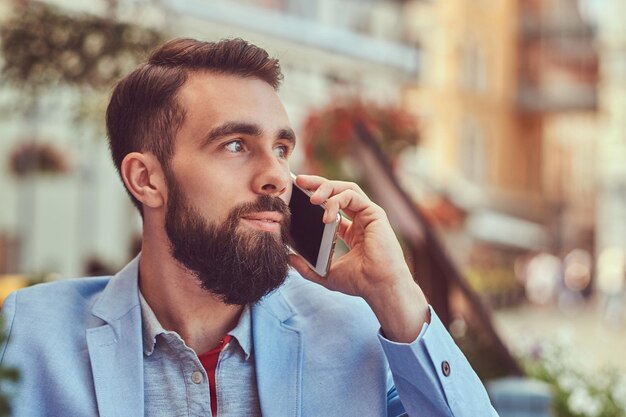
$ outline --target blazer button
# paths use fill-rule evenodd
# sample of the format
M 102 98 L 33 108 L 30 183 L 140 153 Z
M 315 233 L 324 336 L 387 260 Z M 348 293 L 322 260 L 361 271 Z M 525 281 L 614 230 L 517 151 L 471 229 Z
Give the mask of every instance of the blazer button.
M 450 374 L 451 370 L 450 365 L 448 361 L 443 361 L 441 365 L 441 368 L 444 376 L 448 377 Z

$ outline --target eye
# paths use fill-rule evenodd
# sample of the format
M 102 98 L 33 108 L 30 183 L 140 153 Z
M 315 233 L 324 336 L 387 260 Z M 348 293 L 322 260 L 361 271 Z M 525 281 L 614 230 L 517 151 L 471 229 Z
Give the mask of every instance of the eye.
M 280 145 L 275 148 L 276 155 L 280 158 L 285 158 L 289 155 L 290 151 L 290 147 L 285 145 Z
M 234 140 L 225 144 L 224 143 L 224 148 L 228 151 L 234 153 L 238 153 L 243 151 L 244 150 L 244 146 L 242 141 L 240 140 Z

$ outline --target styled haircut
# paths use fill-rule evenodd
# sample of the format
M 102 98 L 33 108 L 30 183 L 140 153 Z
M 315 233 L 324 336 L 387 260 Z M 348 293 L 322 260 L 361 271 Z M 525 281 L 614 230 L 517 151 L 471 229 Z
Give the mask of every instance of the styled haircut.
M 175 136 L 185 120 L 185 110 L 178 101 L 177 93 L 188 77 L 190 72 L 203 71 L 262 79 L 277 90 L 283 77 L 278 59 L 273 58 L 263 49 L 237 38 L 221 40 L 217 42 L 205 42 L 192 39 L 173 39 L 154 50 L 146 62 L 118 82 L 113 91 L 106 113 L 106 122 L 109 146 L 114 164 L 121 178 L 121 164 L 125 156 L 132 152 L 150 152 L 156 156 L 167 175 L 169 171 L 169 162 L 173 154 Z M 142 203 L 133 197 L 129 190 L 126 190 L 142 216 L 143 214 Z

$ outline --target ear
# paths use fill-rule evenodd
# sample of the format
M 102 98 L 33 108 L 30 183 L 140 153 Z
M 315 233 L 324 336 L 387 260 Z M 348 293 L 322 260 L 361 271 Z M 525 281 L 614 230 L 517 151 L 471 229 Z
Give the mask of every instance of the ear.
M 167 192 L 166 183 L 161 165 L 155 156 L 149 153 L 132 152 L 126 155 L 121 164 L 121 174 L 125 185 L 129 192 L 146 207 L 157 208 L 163 206 Z

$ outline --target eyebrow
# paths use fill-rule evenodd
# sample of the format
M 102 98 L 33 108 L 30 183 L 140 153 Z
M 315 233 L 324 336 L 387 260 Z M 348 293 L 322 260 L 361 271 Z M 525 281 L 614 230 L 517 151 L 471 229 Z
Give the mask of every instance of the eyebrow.
M 286 140 L 292 143 L 292 145 L 295 145 L 296 141 L 296 136 L 294 132 L 291 128 L 282 128 L 278 133 L 278 139 L 281 139 Z
M 203 141 L 204 144 L 208 144 L 229 135 L 238 134 L 243 134 L 253 136 L 261 136 L 264 132 L 259 125 L 253 123 L 243 122 L 228 122 L 212 129 Z M 295 145 L 296 139 L 294 131 L 290 128 L 283 128 L 278 131 L 277 138 L 288 141 Z
M 243 134 L 255 136 L 260 136 L 262 132 L 261 128 L 256 124 L 241 122 L 228 122 L 212 129 L 206 137 L 205 143 L 209 143 L 222 138 L 222 137 L 234 134 Z

